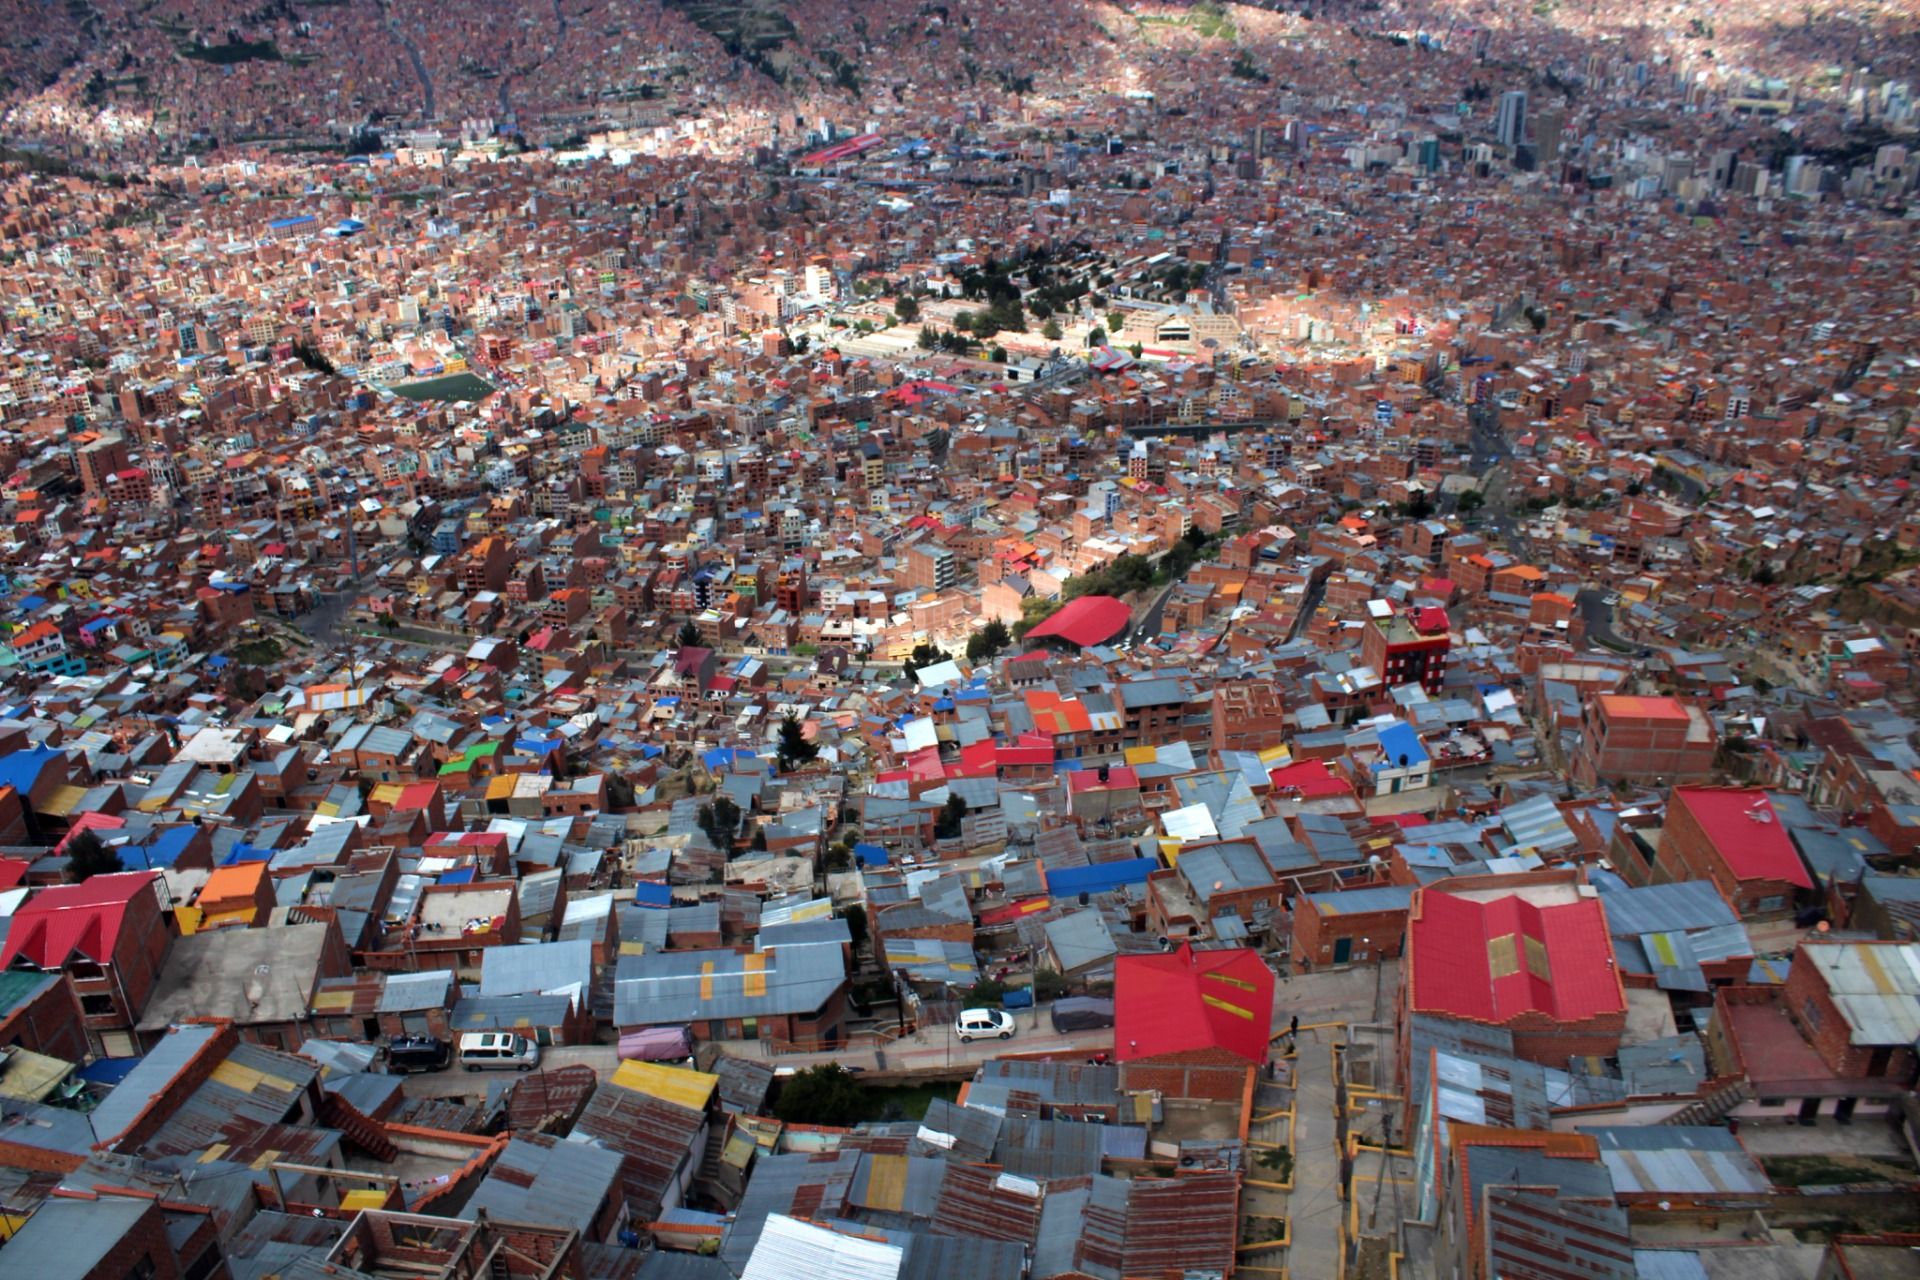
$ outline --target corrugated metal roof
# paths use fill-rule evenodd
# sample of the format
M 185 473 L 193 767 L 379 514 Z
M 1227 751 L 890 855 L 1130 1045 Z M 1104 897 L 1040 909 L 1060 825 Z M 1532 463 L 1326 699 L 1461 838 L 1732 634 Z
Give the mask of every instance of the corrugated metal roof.
M 902 1247 L 867 1236 L 837 1231 L 782 1214 L 769 1215 L 741 1275 L 741 1280 L 795 1280 L 799 1277 L 812 1277 L 818 1280 L 897 1280 L 905 1258 Z
M 1766 1175 L 1730 1132 L 1714 1126 L 1581 1126 L 1577 1131 L 1592 1136 L 1599 1143 L 1600 1155 L 1618 1192 L 1682 1193 L 1716 1195 L 1766 1194 L 1770 1185 Z
M 93 1129 L 102 1140 L 109 1141 L 123 1133 L 188 1063 L 218 1035 L 217 1027 L 202 1025 L 190 1025 L 171 1029 L 109 1093 L 91 1115 Z
M 721 1245 L 720 1257 L 735 1274 L 744 1271 L 770 1215 L 787 1214 L 819 1219 L 845 1216 L 848 1190 L 859 1165 L 860 1152 L 845 1150 L 824 1157 L 799 1154 L 763 1155 L 756 1160 L 750 1180 Z
M 1008 1116 L 993 1160 L 1005 1170 L 1021 1176 L 1043 1180 L 1090 1175 L 1100 1172 L 1104 1150 L 1103 1135 L 1108 1126 L 1074 1121 L 1046 1119 L 1026 1116 Z
M 1671 1249 L 1635 1249 L 1633 1253 L 1636 1280 L 1710 1280 L 1697 1252 L 1691 1250 Z
M 1224 1274 L 1233 1268 L 1239 1233 L 1239 1173 L 1219 1170 L 1176 1178 L 1121 1179 L 1096 1175 L 1083 1220 L 1074 1264 L 1095 1274 L 1154 1275 L 1212 1271 Z
M 483 952 L 480 994 L 483 998 L 554 992 L 577 984 L 582 991 L 590 989 L 593 969 L 591 941 L 583 939 L 569 941 L 525 943 L 511 946 L 486 948 Z
M 506 1221 L 561 1223 L 587 1234 L 620 1176 L 623 1158 L 616 1152 L 539 1135 L 515 1135 L 457 1216 L 471 1222 L 483 1211 Z
M 1920 944 L 1862 943 L 1825 943 L 1803 947 L 1796 962 L 1810 962 L 1825 981 L 1831 997 L 1850 1027 L 1850 1044 L 1861 1046 L 1910 1046 L 1920 1039 Z
M 622 956 L 617 967 L 615 1023 L 622 1028 L 787 1013 L 809 1013 L 823 1006 L 846 981 L 844 954 L 839 944 L 799 944 L 746 955 L 727 950 L 648 953 Z
M 1602 894 L 1611 934 L 1617 937 L 1672 931 L 1690 931 L 1738 924 L 1738 918 L 1710 881 L 1688 881 L 1639 887 L 1625 886 L 1611 877 L 1594 876 L 1594 882 Z
M 911 1150 L 916 1154 L 947 1154 L 960 1159 L 984 1161 L 990 1158 L 998 1142 L 1004 1122 L 1003 1116 L 975 1107 L 962 1107 L 946 1099 L 936 1098 L 931 1101 L 919 1125 Z

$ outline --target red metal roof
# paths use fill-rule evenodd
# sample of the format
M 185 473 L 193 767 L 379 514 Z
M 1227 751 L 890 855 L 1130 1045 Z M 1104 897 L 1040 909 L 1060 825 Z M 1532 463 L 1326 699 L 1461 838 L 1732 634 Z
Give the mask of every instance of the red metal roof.
M 1484 902 L 1433 888 L 1416 894 L 1409 922 L 1409 980 L 1413 1009 L 1498 1025 L 1528 1013 L 1542 1013 L 1561 1022 L 1577 1022 L 1626 1009 L 1624 992 L 1615 966 L 1603 909 L 1596 897 L 1541 906 L 1515 893 Z
M 1172 952 L 1118 957 L 1115 976 L 1116 1056 L 1122 1062 L 1219 1047 L 1258 1065 L 1266 1060 L 1271 1033 L 1274 976 L 1257 954 L 1246 947 L 1197 951 L 1185 944 Z
M 39 969 L 60 969 L 76 951 L 99 964 L 110 962 L 128 903 L 139 893 L 149 892 L 157 872 L 137 871 L 97 875 L 82 883 L 49 888 L 32 897 L 15 912 L 4 946 L 0 946 L 0 968 L 12 964 L 16 958 L 24 958 Z
M 1687 809 L 1707 835 L 1720 857 L 1739 880 L 1778 880 L 1809 890 L 1812 883 L 1795 847 L 1762 789 L 1750 788 L 1675 787 L 1672 799 Z
M 1044 623 L 1028 632 L 1027 639 L 1060 638 L 1082 647 L 1094 646 L 1111 639 L 1127 626 L 1131 619 L 1131 611 L 1124 601 L 1112 596 L 1083 596 L 1069 602 Z
M 1306 799 L 1351 793 L 1350 785 L 1332 771 L 1325 762 L 1317 760 L 1302 760 L 1271 771 L 1268 777 L 1273 788 L 1283 790 L 1296 790 Z

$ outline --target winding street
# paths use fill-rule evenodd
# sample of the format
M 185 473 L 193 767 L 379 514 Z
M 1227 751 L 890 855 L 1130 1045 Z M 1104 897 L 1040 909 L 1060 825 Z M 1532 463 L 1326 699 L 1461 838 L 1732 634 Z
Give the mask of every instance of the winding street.
M 435 90 L 431 77 L 415 42 L 406 34 L 392 15 L 390 6 L 383 0 L 381 7 L 388 30 L 406 51 L 422 87 L 424 99 L 424 119 L 430 122 L 437 117 Z

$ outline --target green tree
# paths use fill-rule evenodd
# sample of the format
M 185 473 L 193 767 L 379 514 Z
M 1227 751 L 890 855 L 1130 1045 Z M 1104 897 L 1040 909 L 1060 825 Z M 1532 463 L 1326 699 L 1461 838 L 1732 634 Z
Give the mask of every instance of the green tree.
M 1088 335 L 1087 344 L 1090 349 L 1099 347 L 1106 344 L 1108 340 L 1107 332 L 1103 329 L 1096 327 Z
M 790 772 L 818 758 L 820 749 L 818 745 L 808 740 L 797 714 L 790 711 L 782 719 L 777 750 L 779 766 L 782 772 Z
M 850 1127 L 870 1119 L 879 1112 L 879 1103 L 854 1073 L 838 1063 L 823 1063 L 800 1071 L 783 1081 L 773 1107 L 775 1117 L 784 1121 L 831 1127 Z
M 63 851 L 68 860 L 68 877 L 75 882 L 83 882 L 95 875 L 116 873 L 126 869 L 117 851 L 105 845 L 92 829 L 83 829 L 72 836 L 67 842 Z
M 700 805 L 695 820 L 715 848 L 725 853 L 731 851 L 743 816 L 736 802 L 724 794 L 719 794 L 709 803 Z
M 1108 314 L 1106 327 L 1109 333 L 1118 333 L 1124 328 L 1125 315 L 1116 309 Z
M 1012 636 L 1005 624 L 996 618 L 969 637 L 966 649 L 966 657 L 971 664 L 989 660 L 1007 648 L 1012 642 Z
M 1462 493 L 1458 500 L 1458 510 L 1463 513 L 1469 513 L 1479 509 L 1485 502 L 1485 495 L 1478 489 L 1469 489 Z
M 853 949 L 856 955 L 864 944 L 869 934 L 867 914 L 864 906 L 856 903 L 848 906 L 843 916 L 847 924 Z
M 922 326 L 918 337 L 917 344 L 920 349 L 931 350 L 939 345 L 939 333 L 929 324 Z
M 922 642 L 917 644 L 910 655 L 903 663 L 903 674 L 911 676 L 919 669 L 950 660 L 952 655 L 928 642 Z
M 1063 330 L 1057 319 L 1049 318 L 1043 327 L 1042 334 L 1047 340 L 1058 342 L 1063 336 Z
M 1008 362 L 1008 354 L 1004 346 L 997 345 L 991 348 L 989 357 L 991 361 L 995 363 L 1004 364 Z
M 963 829 L 963 820 L 968 811 L 967 802 L 957 793 L 950 793 L 935 822 L 935 839 L 947 840 L 959 837 Z
M 1416 520 L 1423 520 L 1432 514 L 1432 503 L 1430 497 L 1424 489 L 1414 489 L 1407 505 L 1407 514 L 1409 518 Z
M 896 301 L 894 310 L 897 318 L 906 323 L 911 323 L 920 317 L 920 308 L 916 299 L 907 294 L 902 294 Z
M 692 620 L 688 619 L 682 623 L 677 632 L 677 644 L 683 648 L 700 646 L 701 640 L 701 634 L 697 626 Z
M 1036 1001 L 1051 1001 L 1065 996 L 1070 988 L 1065 977 L 1058 971 L 1051 968 L 1039 968 L 1034 972 L 1033 985 Z

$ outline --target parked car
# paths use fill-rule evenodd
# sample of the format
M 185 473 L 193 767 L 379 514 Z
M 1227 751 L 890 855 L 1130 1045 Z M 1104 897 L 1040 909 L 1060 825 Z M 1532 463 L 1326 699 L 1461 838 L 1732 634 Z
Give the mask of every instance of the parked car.
M 458 1053 L 461 1064 L 471 1073 L 487 1069 L 509 1069 L 530 1072 L 540 1062 L 540 1051 L 538 1045 L 525 1037 L 505 1032 L 466 1033 L 460 1037 Z
M 388 1069 L 391 1075 L 444 1070 L 450 1063 L 453 1051 L 448 1043 L 435 1037 L 423 1035 L 403 1035 L 390 1038 L 387 1048 Z
M 1015 1022 L 1013 1016 L 1001 1010 L 980 1008 L 963 1010 L 955 1022 L 955 1032 L 961 1041 L 969 1042 L 977 1038 L 996 1037 L 1003 1040 L 1010 1038 L 1014 1032 Z
M 1115 1008 L 1113 1000 L 1095 997 L 1070 997 L 1054 1001 L 1050 1013 L 1055 1032 L 1065 1032 L 1111 1028 L 1115 1025 Z

